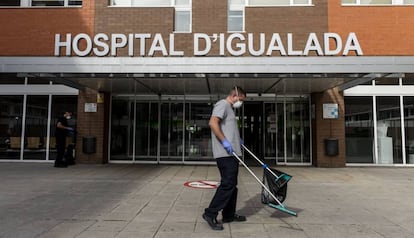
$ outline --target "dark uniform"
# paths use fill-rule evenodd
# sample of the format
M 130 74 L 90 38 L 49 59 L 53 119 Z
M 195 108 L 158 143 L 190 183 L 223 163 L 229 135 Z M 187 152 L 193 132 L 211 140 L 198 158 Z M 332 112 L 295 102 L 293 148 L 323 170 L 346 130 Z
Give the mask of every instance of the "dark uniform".
M 67 166 L 66 162 L 64 159 L 65 150 L 66 146 L 66 139 L 68 131 L 64 128 L 60 128 L 56 126 L 55 134 L 56 140 L 57 158 L 56 156 L 55 163 L 55 167 L 63 167 Z M 57 123 L 58 125 L 59 121 L 64 127 L 68 127 L 68 122 L 66 118 L 64 117 L 59 117 Z

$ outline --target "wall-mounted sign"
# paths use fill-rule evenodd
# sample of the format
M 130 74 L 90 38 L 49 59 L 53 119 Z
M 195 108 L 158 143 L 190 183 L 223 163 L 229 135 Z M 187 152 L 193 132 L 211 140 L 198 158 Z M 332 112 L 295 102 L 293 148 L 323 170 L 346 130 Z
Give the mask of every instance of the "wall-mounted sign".
M 346 38 L 343 38 L 337 33 L 330 32 L 321 34 L 313 33 L 309 33 L 306 39 L 300 39 L 300 42 L 306 42 L 301 44 L 293 42 L 298 42 L 293 33 L 282 34 L 276 33 L 260 33 L 256 34 L 252 33 L 235 33 L 231 34 L 217 33 L 212 34 L 198 33 L 193 33 L 193 48 L 192 52 L 185 55 L 202 56 L 206 56 L 213 50 L 219 52 L 219 56 L 270 56 L 276 53 L 282 56 L 307 56 L 313 53 L 319 56 L 348 55 L 351 51 L 356 56 L 364 55 L 356 35 L 354 32 L 350 32 Z M 99 57 L 110 56 L 117 56 L 118 49 L 127 48 L 128 52 L 128 56 L 153 56 L 157 53 L 161 53 L 164 56 L 184 56 L 185 52 L 175 48 L 175 34 L 170 33 L 167 42 L 161 33 L 152 34 L 148 33 L 112 34 L 99 33 L 93 36 L 82 33 L 73 36 L 69 33 L 64 36 L 60 34 L 55 34 L 55 43 L 54 56 L 61 56 L 61 50 L 65 51 L 64 56 L 72 56 L 72 52 L 77 56 L 87 56 L 92 54 Z
M 338 104 L 323 104 L 323 118 L 326 119 L 337 119 L 339 117 L 338 110 Z
M 97 112 L 97 103 L 85 103 L 84 106 L 84 112 Z
M 98 93 L 97 96 L 97 103 L 104 103 L 104 94 L 102 93 Z

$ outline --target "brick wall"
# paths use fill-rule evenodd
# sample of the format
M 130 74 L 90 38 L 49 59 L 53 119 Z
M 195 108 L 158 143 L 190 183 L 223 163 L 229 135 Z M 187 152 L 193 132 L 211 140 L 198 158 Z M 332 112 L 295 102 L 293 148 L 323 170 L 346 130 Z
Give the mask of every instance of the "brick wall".
M 305 47 L 307 39 L 310 32 L 314 32 L 320 36 L 325 32 L 327 32 L 328 27 L 327 12 L 327 0 L 314 0 L 314 6 L 300 7 L 247 7 L 245 11 L 245 21 L 246 32 L 256 33 L 269 33 L 266 37 L 271 38 L 270 32 L 271 33 L 279 33 L 283 42 L 287 42 L 287 33 L 294 33 L 293 45 Z M 279 53 L 276 51 L 275 55 Z
M 318 167 L 345 167 L 345 133 L 344 102 L 343 93 L 338 91 L 336 88 L 319 93 L 313 93 L 311 98 L 313 107 L 315 107 L 314 114 L 315 117 L 312 120 L 313 142 L 313 164 Z M 338 104 L 339 114 L 339 119 L 323 119 L 323 103 L 334 103 Z M 333 156 L 325 155 L 325 151 L 324 140 L 328 138 L 334 138 L 338 139 L 339 153 L 337 156 Z
M 345 36 L 350 32 L 356 32 L 359 42 L 364 52 L 364 55 L 371 55 L 375 56 L 380 55 L 414 55 L 414 48 L 412 42 L 414 38 L 414 26 L 413 7 L 410 6 L 341 6 L 341 1 L 331 1 L 329 5 L 329 31 L 333 32 L 337 32 Z
M 0 9 L 0 24 L 1 28 L 0 45 L 0 56 L 54 56 L 54 46 L 55 34 L 60 33 L 62 34 L 71 33 L 75 34 L 82 33 L 92 34 L 94 32 L 93 28 L 94 24 L 94 8 L 95 0 L 83 1 L 83 5 L 81 8 L 77 7 L 73 8 L 4 8 Z
M 79 163 L 103 163 L 107 162 L 108 137 L 107 132 L 108 128 L 109 98 L 109 93 L 104 98 L 104 103 L 98 103 L 97 106 L 97 112 L 84 112 L 85 107 L 85 103 L 97 103 L 97 97 L 98 92 L 94 90 L 86 88 L 85 90 L 80 90 L 78 98 L 77 127 L 77 145 L 76 158 Z M 83 153 L 84 150 L 83 145 L 83 137 L 96 137 L 96 153 L 88 154 L 90 153 Z

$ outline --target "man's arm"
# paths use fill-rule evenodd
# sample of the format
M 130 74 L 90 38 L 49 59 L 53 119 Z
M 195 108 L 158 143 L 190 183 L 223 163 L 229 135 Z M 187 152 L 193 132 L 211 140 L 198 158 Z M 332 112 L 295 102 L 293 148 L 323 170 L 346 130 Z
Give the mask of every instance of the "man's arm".
M 57 128 L 68 130 L 74 130 L 70 127 L 66 127 L 60 122 L 57 123 Z
M 225 137 L 222 131 L 221 132 L 220 123 L 221 119 L 220 118 L 215 116 L 211 116 L 209 123 L 210 128 L 215 136 L 217 137 L 220 142 L 224 140 L 225 138 Z

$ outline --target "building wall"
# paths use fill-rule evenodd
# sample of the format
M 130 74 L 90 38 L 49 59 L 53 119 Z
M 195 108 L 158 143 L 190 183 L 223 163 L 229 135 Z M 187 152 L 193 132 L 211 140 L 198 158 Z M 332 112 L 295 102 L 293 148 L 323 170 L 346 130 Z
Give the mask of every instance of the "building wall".
M 304 47 L 310 31 L 321 35 L 326 32 L 337 32 L 344 38 L 351 32 L 356 32 L 365 56 L 414 55 L 412 44 L 414 37 L 414 28 L 408 26 L 414 25 L 413 7 L 389 6 L 341 6 L 341 1 L 313 0 L 314 6 L 300 7 L 246 7 L 245 12 L 245 33 L 266 33 L 269 40 L 272 33 L 279 33 L 283 41 L 286 42 L 286 33 L 294 33 L 293 45 Z M 2 33 L 0 40 L 0 56 L 53 56 L 55 34 L 74 34 L 85 33 L 91 36 L 97 33 L 111 34 L 116 33 L 128 34 L 133 33 L 161 33 L 168 46 L 168 35 L 174 32 L 174 7 L 160 8 L 108 7 L 108 0 L 84 0 L 82 8 L 10 8 L 0 9 L 0 21 Z M 325 167 L 339 167 L 345 165 L 345 144 L 343 95 L 335 90 L 329 90 L 325 92 L 313 93 L 311 102 L 315 105 L 314 136 L 314 157 L 315 165 Z M 228 35 L 227 30 L 227 0 L 192 0 L 192 33 L 175 33 L 175 47 L 184 51 L 187 56 L 192 56 L 191 51 L 193 47 L 193 33 L 204 33 L 208 34 L 221 33 Z M 87 89 L 80 93 L 78 103 L 78 145 L 82 145 L 82 136 L 97 136 L 97 151 L 94 155 L 82 154 L 82 147 L 78 147 L 78 157 L 82 163 L 104 163 L 107 145 L 106 138 L 109 99 L 103 104 L 98 104 L 98 113 L 84 113 L 84 103 L 96 102 L 96 91 Z M 322 103 L 338 103 L 340 107 L 340 119 L 328 121 L 322 118 Z M 339 138 L 339 155 L 334 157 L 325 156 L 323 140 L 331 137 Z M 117 56 L 127 56 L 127 48 L 119 50 Z M 209 56 L 218 55 L 217 47 L 211 50 Z M 258 46 L 257 40 L 253 45 Z M 152 43 L 148 39 L 147 44 Z M 161 56 L 159 52 L 156 57 Z
M 318 167 L 344 167 L 346 162 L 345 155 L 346 150 L 345 147 L 345 109 L 343 93 L 336 88 L 319 93 L 312 93 L 312 104 L 314 108 L 314 118 L 312 119 L 313 137 L 313 164 Z M 323 104 L 332 104 L 338 104 L 338 113 L 339 117 L 336 119 L 323 119 Z M 325 154 L 325 139 L 338 139 L 338 155 L 333 156 Z
M 300 48 L 305 46 L 309 33 L 314 32 L 319 36 L 328 31 L 328 23 L 327 0 L 314 0 L 314 6 L 281 7 L 248 7 L 245 11 L 245 30 L 249 33 L 269 33 L 267 37 L 271 37 L 270 33 L 279 33 L 283 42 L 287 42 L 287 33 L 293 33 L 294 36 L 293 41 L 293 45 Z
M 329 31 L 339 33 L 345 35 L 349 32 L 356 32 L 359 42 L 364 51 L 364 55 L 370 55 L 375 56 L 379 55 L 386 56 L 393 56 L 414 55 L 414 48 L 411 41 L 414 39 L 414 26 L 414 19 L 413 15 L 414 11 L 414 6 L 341 6 L 341 1 L 330 1 L 328 7 Z
M 84 89 L 86 90 L 79 91 L 78 102 L 77 121 L 76 156 L 78 162 L 83 163 L 103 163 L 107 161 L 108 139 L 108 134 L 107 132 L 109 116 L 109 98 L 104 96 L 104 103 L 98 103 L 97 102 L 97 91 L 90 89 Z M 96 140 L 95 153 L 86 153 L 83 144 L 84 137 L 86 138 L 95 136 Z M 97 103 L 97 110 L 97 112 L 85 112 L 85 103 Z
M 0 23 L 1 27 L 0 48 L 0 56 L 54 56 L 54 48 L 55 34 L 59 33 L 63 34 L 70 33 L 77 34 L 79 33 L 94 34 L 94 24 L 95 0 L 83 1 L 83 7 L 63 8 L 6 8 L 0 9 Z

